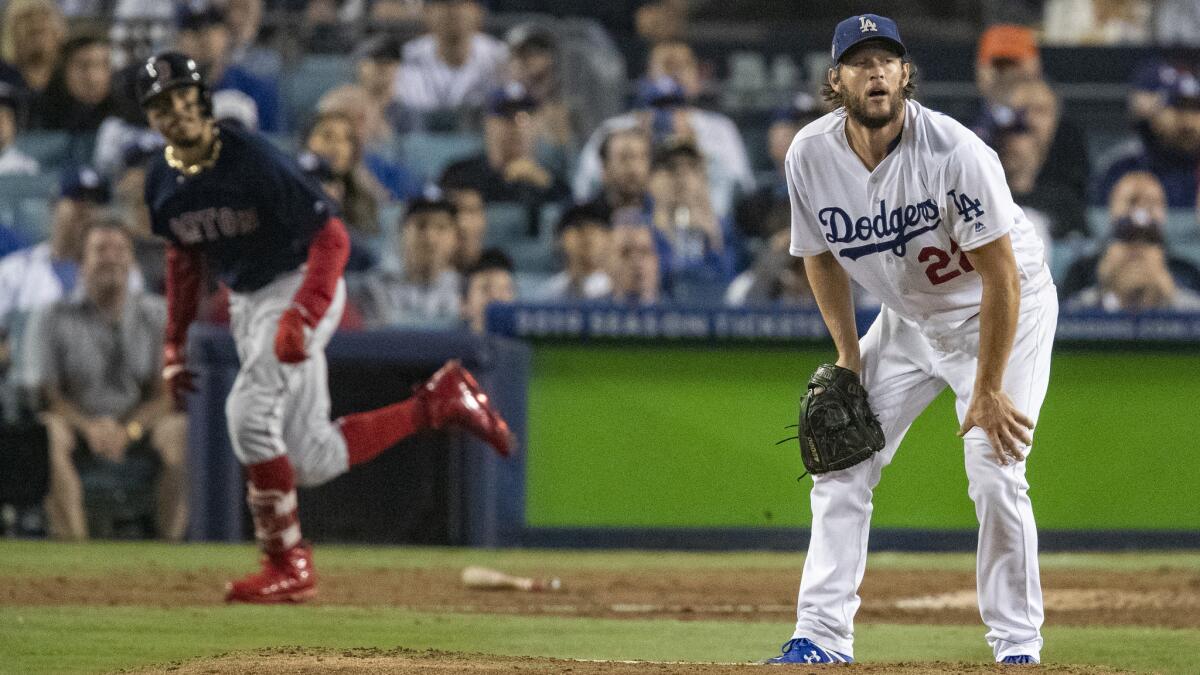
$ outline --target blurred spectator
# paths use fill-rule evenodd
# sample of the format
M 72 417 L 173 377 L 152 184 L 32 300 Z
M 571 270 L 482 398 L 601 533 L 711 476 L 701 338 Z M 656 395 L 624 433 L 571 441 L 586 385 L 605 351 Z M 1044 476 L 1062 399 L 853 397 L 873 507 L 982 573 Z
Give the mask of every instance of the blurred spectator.
M 589 204 L 610 214 L 620 209 L 633 207 L 649 211 L 653 208 L 649 190 L 649 181 L 651 165 L 651 144 L 649 136 L 640 129 L 635 127 L 615 130 L 609 133 L 601 143 L 599 150 L 602 166 L 601 192 Z
M 158 484 L 158 534 L 165 539 L 181 540 L 187 527 L 186 450 L 186 416 L 172 411 L 172 402 L 160 376 L 165 307 L 161 298 L 133 291 L 127 286 L 133 264 L 132 243 L 119 221 L 106 221 L 88 229 L 81 268 L 83 294 L 54 304 L 36 323 L 36 344 L 32 349 L 37 356 L 48 408 L 43 420 L 48 430 L 51 479 L 46 504 L 51 533 L 54 537 L 78 540 L 87 538 L 83 491 L 76 464 L 88 461 L 120 463 L 139 452 L 157 455 L 161 468 Z
M 0 175 L 33 175 L 38 173 L 40 169 L 38 162 L 21 151 L 13 145 L 21 116 L 21 98 L 15 87 L 9 83 L 0 81 Z
M 176 46 L 180 51 L 194 59 L 200 66 L 215 95 L 223 90 L 235 90 L 241 92 L 254 101 L 259 127 L 264 132 L 276 132 L 280 126 L 280 108 L 277 84 L 273 79 L 257 76 L 232 61 L 233 35 L 225 19 L 225 14 L 219 7 L 211 6 L 198 9 L 186 4 L 179 9 L 179 29 Z
M 1118 223 L 1132 223 L 1138 227 L 1123 230 L 1124 235 L 1144 239 L 1147 232 L 1151 238 L 1157 236 L 1161 239 L 1161 231 L 1167 216 L 1166 196 L 1160 181 L 1150 172 L 1134 171 L 1123 176 L 1114 187 L 1109 200 L 1109 222 L 1113 224 L 1109 237 L 1115 240 Z M 1069 269 L 1065 278 L 1059 286 L 1061 296 L 1065 298 L 1074 296 L 1083 289 L 1098 285 L 1097 272 L 1101 256 L 1095 255 L 1075 261 Z M 1190 261 L 1170 255 L 1166 248 L 1166 242 L 1162 242 L 1159 247 L 1166 251 L 1165 261 L 1170 274 L 1178 285 L 1194 291 L 1200 290 L 1200 271 Z
M 393 126 L 400 125 L 402 116 L 399 105 L 395 100 L 396 81 L 401 62 L 401 46 L 398 39 L 390 35 L 385 34 L 372 37 L 361 43 L 354 51 L 356 74 L 356 82 L 367 94 L 372 105 L 383 119 Z
M 784 170 L 784 161 L 787 151 L 796 135 L 804 126 L 822 115 L 821 108 L 817 98 L 806 92 L 800 92 L 794 96 L 790 104 L 775 111 L 767 134 L 767 153 L 772 165 L 774 179 L 769 183 L 761 185 L 756 192 L 739 201 L 734 220 L 739 232 L 753 240 L 766 240 L 778 232 L 787 229 L 790 224 L 790 205 Z
M 464 273 L 475 266 L 482 253 L 488 225 L 483 195 L 477 187 L 460 184 L 450 181 L 444 180 L 438 185 L 448 200 L 455 206 L 459 235 L 459 243 L 455 258 L 455 267 Z
M 368 326 L 409 326 L 443 328 L 453 325 L 460 317 L 461 276 L 452 266 L 458 239 L 458 231 L 453 204 L 439 195 L 415 200 L 410 203 L 403 220 L 401 243 L 402 271 L 363 274 L 351 284 L 351 296 L 362 311 Z
M 113 14 L 115 18 L 125 20 L 158 21 L 170 21 L 176 17 L 176 3 L 159 0 L 116 0 Z
M 394 138 L 392 131 L 381 109 L 375 103 L 366 89 L 358 85 L 343 85 L 328 92 L 318 101 L 317 114 L 340 113 L 349 119 L 362 155 L 362 162 L 376 179 L 390 194 L 393 199 L 404 200 L 419 197 L 423 194 L 424 185 L 407 167 L 390 159 Z
M 30 121 L 31 127 L 72 132 L 95 132 L 103 120 L 115 112 L 110 46 L 105 38 L 91 35 L 72 38 L 62 46 L 62 58 L 44 92 L 35 99 Z
M 539 105 L 519 83 L 510 83 L 490 96 L 485 124 L 485 153 L 452 164 L 443 172 L 442 182 L 471 187 L 478 189 L 486 202 L 519 202 L 531 208 L 531 229 L 535 231 L 538 226 L 536 212 L 544 203 L 561 201 L 569 195 L 569 190 L 563 180 L 541 164 L 535 153 L 536 130 L 533 115 Z
M 109 184 L 90 167 L 64 171 L 59 198 L 54 205 L 48 241 L 14 252 L 0 260 L 0 334 L 3 334 L 12 313 L 33 311 L 69 295 L 75 289 L 87 226 L 110 199 Z
M 577 201 L 586 201 L 592 198 L 599 188 L 602 171 L 598 148 L 608 134 L 618 129 L 639 128 L 650 135 L 655 145 L 673 137 L 691 139 L 702 153 L 707 165 L 707 173 L 713 206 L 719 215 L 728 215 L 738 194 L 751 194 L 755 187 L 754 177 L 740 132 L 731 120 L 723 114 L 694 107 L 688 101 L 686 93 L 680 85 L 668 76 L 644 81 L 639 84 L 638 110 L 608 119 L 594 132 L 581 152 L 578 168 L 573 180 L 573 191 Z
M 67 33 L 66 24 L 61 12 L 52 0 L 7 0 L 0 29 L 0 79 L 14 86 L 26 97 L 42 92 L 49 83 Z
M 1087 186 L 1090 166 L 1087 144 L 1079 127 L 1062 118 L 1059 100 L 1049 85 L 1041 78 L 1021 80 L 1011 84 L 1000 96 L 1001 102 L 989 106 L 979 135 L 997 151 L 1015 202 L 1023 208 L 1049 243 L 1046 233 L 1056 241 L 1074 232 L 1085 237 L 1089 234 L 1086 219 Z
M 1044 30 L 1047 43 L 1058 45 L 1091 45 L 1148 44 L 1151 38 L 1151 17 L 1154 7 L 1150 0 L 1047 0 L 1044 10 Z
M 619 211 L 614 217 L 614 224 L 612 232 L 612 248 L 613 252 L 610 275 L 612 282 L 612 298 L 614 302 L 644 305 L 655 304 L 665 299 L 662 284 L 660 259 L 656 249 L 654 234 L 648 226 L 639 223 L 641 212 L 624 213 Z
M 1197 202 L 1197 172 L 1200 165 L 1200 81 L 1192 73 L 1179 73 L 1171 85 L 1166 97 L 1167 104 L 1136 125 L 1140 142 L 1131 147 L 1108 167 L 1099 181 L 1093 195 L 1093 203 L 1103 203 L 1118 180 L 1130 171 L 1149 171 L 1161 181 L 1166 193 L 1168 206 L 1172 208 L 1194 208 Z
M 220 5 L 224 8 L 225 20 L 231 33 L 232 41 L 230 61 L 261 77 L 276 77 L 283 67 L 281 56 L 276 50 L 264 46 L 258 43 L 264 13 L 263 0 L 224 0 Z
M 1195 47 L 1200 46 L 1200 4 L 1192 0 L 1157 0 L 1154 11 L 1155 41 L 1158 45 L 1171 46 L 1177 45 Z
M 416 2 L 412 0 L 373 0 L 369 5 L 369 12 L 368 19 L 372 24 L 383 23 L 416 23 L 422 21 L 424 6 L 424 2 Z M 354 13 L 354 5 L 364 3 L 347 2 L 343 7 L 343 13 L 347 15 Z
M 565 211 L 557 223 L 556 230 L 558 245 L 563 257 L 564 270 L 549 279 L 541 289 L 538 295 L 540 300 L 551 301 L 587 301 L 610 297 L 612 290 L 612 282 L 608 273 L 611 244 L 611 224 L 605 211 L 589 206 L 575 206 Z
M 404 44 L 402 65 L 398 73 L 396 91 L 400 102 L 408 109 L 422 113 L 439 110 L 480 107 L 488 93 L 501 84 L 508 56 L 505 44 L 480 31 L 485 11 L 477 0 L 425 0 L 423 16 L 429 33 Z
M 336 182 L 340 184 L 340 202 L 346 223 L 351 234 L 374 235 L 380 232 L 378 218 L 379 202 L 387 199 L 387 194 L 362 163 L 362 149 L 350 118 L 340 112 L 325 112 L 318 115 L 305 137 L 304 147 L 327 161 Z
M 564 96 L 559 47 L 554 35 L 547 30 L 528 25 L 520 25 L 510 31 L 507 42 L 509 49 L 508 75 L 511 80 L 520 83 L 538 103 L 538 108 L 534 113 L 541 140 L 545 147 L 562 155 L 564 166 L 567 153 L 573 152 L 581 140 L 577 132 L 582 123 L 575 120 Z
M 334 172 L 329 162 L 323 157 L 309 150 L 303 150 L 297 156 L 297 164 L 305 174 L 317 182 L 330 198 L 340 206 L 344 195 L 344 186 Z
M 995 103 L 1000 93 L 1006 90 L 1014 82 L 1025 79 L 1041 78 L 1042 74 L 1042 63 L 1034 31 L 1028 27 L 1010 24 L 1000 24 L 989 27 L 981 36 L 978 45 L 976 63 L 976 83 L 979 94 L 988 103 Z
M 1083 290 L 1069 299 L 1066 306 L 1070 309 L 1100 308 L 1107 312 L 1138 312 L 1148 310 L 1200 311 L 1200 294 L 1178 286 L 1168 268 L 1161 226 L 1142 214 L 1125 217 L 1114 223 L 1110 240 L 1097 261 L 1095 270 L 1096 284 Z
M 466 274 L 465 288 L 462 309 L 463 320 L 471 330 L 479 334 L 486 333 L 486 307 L 493 302 L 513 302 L 516 298 L 513 261 L 503 250 L 493 248 L 482 252 L 474 266 Z
M 300 52 L 307 54 L 345 54 L 347 45 L 353 43 L 357 37 L 358 20 L 361 16 L 363 3 L 359 1 L 331 0 L 296 0 L 292 6 L 299 5 L 301 20 L 298 32 Z
M 730 306 L 761 305 L 777 304 L 784 306 L 802 308 L 817 308 L 816 302 L 804 269 L 803 258 L 790 255 L 788 249 L 790 241 L 790 232 L 785 230 L 777 233 L 771 240 L 769 247 L 760 254 L 750 269 L 738 276 L 730 285 L 725 295 L 725 303 Z
M 656 149 L 650 181 L 650 191 L 654 202 L 653 221 L 657 244 L 669 285 L 674 289 L 676 282 L 726 283 L 733 278 L 735 239 L 729 221 L 716 215 L 709 199 L 703 161 L 696 146 L 690 141 L 679 139 Z
M 635 14 L 635 24 L 638 35 L 652 45 L 672 40 L 679 40 L 686 34 L 688 14 L 688 0 L 656 0 L 642 5 Z
M 122 221 L 128 224 L 127 231 L 131 237 L 135 262 L 144 279 L 146 291 L 160 295 L 165 295 L 166 242 L 152 233 L 149 210 L 145 202 L 145 173 L 150 160 L 162 153 L 164 147 L 157 135 L 146 134 L 126 147 L 122 155 L 122 170 L 117 176 L 114 186 L 114 201 Z
M 335 204 L 341 209 L 345 195 L 345 183 L 333 170 L 329 162 L 321 156 L 310 150 L 304 150 L 297 157 L 297 164 L 305 174 L 317 182 Z M 351 249 L 345 268 L 346 272 L 363 272 L 374 268 L 379 262 L 382 251 L 378 250 L 383 243 L 373 236 L 368 236 L 349 229 L 351 236 Z M 342 218 L 348 217 L 343 213 Z
M 1161 58 L 1154 58 L 1141 63 L 1133 75 L 1128 100 L 1128 110 L 1135 124 L 1148 121 L 1166 106 L 1172 89 L 1181 77 L 1191 72 L 1186 59 L 1169 60 Z
M 661 78 L 671 78 L 682 88 L 686 101 L 696 101 L 703 93 L 703 82 L 701 77 L 699 63 L 690 45 L 678 38 L 658 41 L 651 50 L 647 67 L 646 78 L 652 81 Z

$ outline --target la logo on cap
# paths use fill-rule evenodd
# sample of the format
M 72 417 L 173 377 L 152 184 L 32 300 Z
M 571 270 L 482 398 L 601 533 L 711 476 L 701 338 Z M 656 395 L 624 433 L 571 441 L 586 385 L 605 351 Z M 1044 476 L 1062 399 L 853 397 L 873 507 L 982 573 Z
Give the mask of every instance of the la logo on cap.
M 871 20 L 866 16 L 860 16 L 860 32 L 877 32 L 877 28 L 876 23 Z

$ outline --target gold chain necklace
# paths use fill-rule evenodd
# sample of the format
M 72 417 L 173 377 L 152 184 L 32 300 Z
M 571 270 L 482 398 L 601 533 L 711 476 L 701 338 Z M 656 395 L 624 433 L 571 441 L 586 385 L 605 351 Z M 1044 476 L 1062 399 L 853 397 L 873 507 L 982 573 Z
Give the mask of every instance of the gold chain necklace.
M 168 144 L 164 151 L 165 159 L 169 166 L 184 175 L 189 177 L 194 176 L 211 167 L 215 164 L 219 157 L 222 145 L 218 130 L 214 129 L 214 139 L 208 157 L 194 164 L 186 164 L 175 156 L 175 148 Z

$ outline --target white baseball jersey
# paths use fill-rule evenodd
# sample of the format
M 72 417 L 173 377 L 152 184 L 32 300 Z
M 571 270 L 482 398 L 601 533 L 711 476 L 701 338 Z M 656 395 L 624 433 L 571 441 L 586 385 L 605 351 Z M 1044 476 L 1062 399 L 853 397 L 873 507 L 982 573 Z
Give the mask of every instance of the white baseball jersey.
M 1016 408 L 1036 421 L 1048 387 L 1051 351 L 1057 316 L 1057 301 L 1038 234 L 1012 199 L 997 155 L 971 132 L 948 117 L 908 101 L 899 143 L 875 169 L 869 172 L 847 144 L 844 111 L 838 110 L 806 126 L 795 138 L 785 161 L 793 213 L 791 253 L 800 257 L 831 251 L 851 277 L 883 301 L 884 308 L 860 342 L 862 381 L 887 440 L 883 450 L 855 467 L 814 477 L 812 492 L 813 528 L 798 597 L 795 636 L 812 639 L 825 648 L 853 656 L 854 616 L 861 602 L 857 593 L 865 568 L 872 493 L 913 421 L 947 386 L 954 391 L 959 423 L 966 417 L 977 375 L 982 282 L 964 253 L 1009 234 L 1023 291 L 1017 329 L 1003 379 L 1004 390 Z M 984 430 L 974 426 L 962 439 L 969 494 L 980 522 L 977 568 L 979 605 L 996 661 L 1019 655 L 1037 658 L 1041 650 L 1042 598 L 1037 558 L 1037 534 L 1023 462 L 1001 467 Z
M 998 156 L 971 131 L 949 117 L 908 100 L 900 143 L 870 172 L 849 146 L 845 133 L 845 109 L 838 109 L 803 127 L 788 150 L 785 166 L 792 207 L 791 254 L 806 257 L 830 250 L 852 278 L 899 315 L 920 324 L 931 333 L 952 330 L 979 312 L 983 283 L 963 254 L 1009 233 L 1024 295 L 1038 291 L 1051 281 L 1042 242 L 1020 208 L 1013 201 Z

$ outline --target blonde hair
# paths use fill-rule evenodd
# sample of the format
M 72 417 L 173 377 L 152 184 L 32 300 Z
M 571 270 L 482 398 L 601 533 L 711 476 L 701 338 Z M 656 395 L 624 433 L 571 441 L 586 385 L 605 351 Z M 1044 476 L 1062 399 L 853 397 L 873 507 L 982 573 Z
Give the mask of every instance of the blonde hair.
M 0 58 L 10 63 L 15 61 L 15 24 L 17 19 L 25 15 L 40 12 L 51 14 L 60 32 L 60 38 L 65 37 L 67 30 L 65 19 L 58 7 L 52 0 L 9 0 L 4 10 L 2 21 L 2 32 L 0 32 Z

